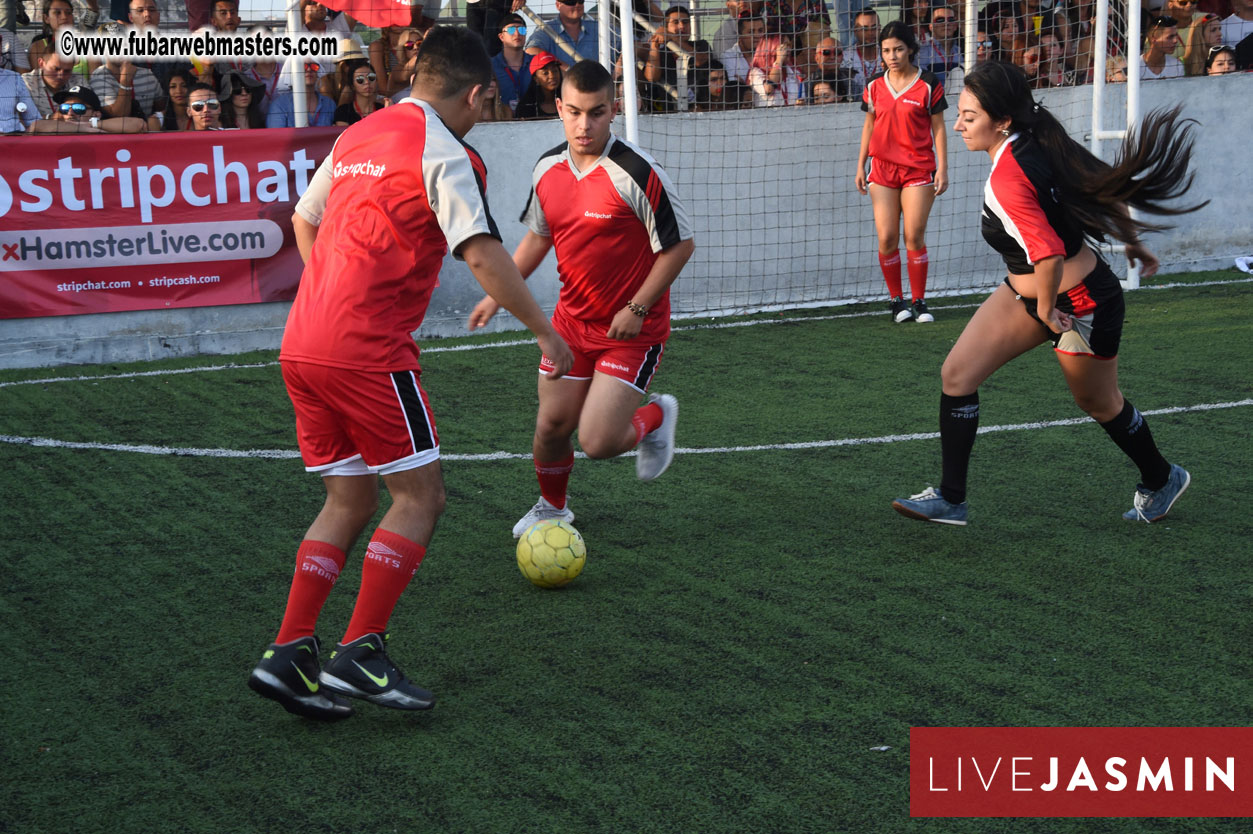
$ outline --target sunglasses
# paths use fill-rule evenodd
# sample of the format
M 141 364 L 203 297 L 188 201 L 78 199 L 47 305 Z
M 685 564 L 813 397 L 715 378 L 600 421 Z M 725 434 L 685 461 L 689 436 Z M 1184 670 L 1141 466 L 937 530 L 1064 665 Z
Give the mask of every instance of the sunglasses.
M 220 108 L 220 102 L 216 99 L 210 99 L 202 101 L 190 103 L 189 107 L 192 111 L 198 113 L 203 112 L 206 108 L 210 111 L 218 111 Z
M 976 46 L 988 49 L 990 49 L 994 46 L 993 41 L 989 40 L 976 41 Z
M 377 81 L 377 75 L 372 72 L 367 74 L 354 76 L 354 83 L 362 84 Z
M 251 89 L 245 86 L 235 90 L 232 94 L 232 96 L 236 96 L 251 95 L 252 93 Z
M 79 116 L 84 115 L 88 109 L 88 105 L 81 103 L 61 103 L 58 107 L 60 113 L 64 114 L 68 114 L 72 113 Z
M 830 57 L 843 54 L 843 50 L 839 49 L 824 48 L 817 50 L 819 54 L 825 57 Z
M 557 0 L 558 4 L 563 5 L 573 6 L 578 5 L 584 5 L 584 0 Z
M 872 24 L 874 25 L 856 26 L 853 27 L 855 31 L 873 31 L 878 29 L 880 27 L 876 24 Z
M 420 47 L 422 43 L 422 40 L 414 41 L 411 40 L 404 43 L 401 45 L 406 49 L 416 49 Z
M 1175 18 L 1170 16 L 1157 16 L 1152 20 L 1152 25 L 1156 27 L 1166 27 L 1177 26 L 1177 22 Z
M 320 64 L 311 62 L 304 65 L 304 72 L 317 72 L 321 70 Z
M 506 26 L 503 30 L 505 34 L 513 36 L 523 35 L 521 36 L 527 35 L 527 27 L 523 25 L 515 25 Z
M 950 23 L 954 22 L 957 18 L 951 16 L 933 17 L 933 23 Z
M 1193 6 L 1198 5 L 1199 0 L 1172 0 L 1173 5 L 1182 6 Z
M 1207 55 L 1207 58 L 1211 58 L 1221 51 L 1233 51 L 1233 48 L 1227 45 L 1220 45 L 1209 48 Z M 63 108 L 66 105 L 62 105 Z M 80 106 L 79 104 L 74 106 Z

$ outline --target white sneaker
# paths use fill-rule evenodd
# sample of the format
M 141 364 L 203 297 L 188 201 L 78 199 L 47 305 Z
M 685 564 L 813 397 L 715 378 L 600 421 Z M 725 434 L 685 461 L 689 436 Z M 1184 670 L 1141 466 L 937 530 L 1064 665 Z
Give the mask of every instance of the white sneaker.
M 575 517 L 574 513 L 569 509 L 568 502 L 565 508 L 559 509 L 555 507 L 545 499 L 541 497 L 539 501 L 515 524 L 512 530 L 512 534 L 515 539 L 520 538 L 524 532 L 537 523 L 548 520 L 557 520 L 572 523 Z
M 663 412 L 662 424 L 643 438 L 638 446 L 636 462 L 637 476 L 640 480 L 650 481 L 664 473 L 673 460 L 675 449 L 675 433 L 678 410 L 677 398 L 667 394 L 651 394 L 648 402 L 657 404 Z

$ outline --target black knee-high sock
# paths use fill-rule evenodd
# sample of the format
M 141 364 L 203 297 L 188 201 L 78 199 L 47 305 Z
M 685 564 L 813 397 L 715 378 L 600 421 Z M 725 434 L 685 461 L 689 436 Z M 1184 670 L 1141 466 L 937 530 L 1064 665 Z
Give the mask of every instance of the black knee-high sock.
M 942 453 L 942 468 L 941 493 L 946 500 L 952 503 L 960 503 L 966 501 L 966 485 L 968 465 L 977 431 L 979 419 L 979 400 L 977 391 L 968 395 L 960 396 L 941 395 L 940 414 L 940 426 Z
M 1170 465 L 1157 448 L 1145 419 L 1131 403 L 1125 400 L 1123 409 L 1114 419 L 1100 424 L 1109 436 L 1140 470 L 1142 484 L 1146 489 L 1155 490 L 1164 486 L 1169 478 Z

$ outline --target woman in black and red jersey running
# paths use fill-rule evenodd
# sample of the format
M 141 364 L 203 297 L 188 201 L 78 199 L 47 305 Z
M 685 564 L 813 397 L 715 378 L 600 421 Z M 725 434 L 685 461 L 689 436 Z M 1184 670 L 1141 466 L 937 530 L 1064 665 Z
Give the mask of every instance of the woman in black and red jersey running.
M 1144 417 L 1122 395 L 1117 380 L 1117 356 L 1125 309 L 1120 281 L 1088 243 L 1109 236 L 1125 243 L 1127 258 L 1141 263 L 1143 276 L 1155 273 L 1159 262 L 1140 240 L 1141 231 L 1162 228 L 1133 218 L 1128 209 L 1163 215 L 1181 214 L 1204 206 L 1169 207 L 1166 202 L 1183 194 L 1191 184 L 1192 127 L 1180 123 L 1178 108 L 1149 114 L 1137 135 L 1128 137 L 1114 166 L 1101 161 L 1068 136 L 1056 118 L 1034 101 L 1024 71 L 1011 64 L 990 61 L 971 70 L 960 97 L 955 128 L 969 150 L 989 153 L 993 166 L 984 190 L 982 235 L 1007 263 L 1007 278 L 976 311 L 943 364 L 940 421 L 943 468 L 941 486 L 893 503 L 894 509 L 910 518 L 956 525 L 967 524 L 966 475 L 979 420 L 978 386 L 1003 364 L 1051 339 L 1063 374 L 1077 404 L 1095 420 L 1140 470 L 1140 483 L 1124 519 L 1154 522 L 1163 518 L 1190 483 L 1189 473 L 1160 455 Z
M 867 113 L 863 128 L 855 180 L 858 191 L 871 196 L 878 239 L 879 262 L 889 291 L 892 318 L 898 323 L 914 319 L 920 322 L 935 321 L 924 300 L 928 268 L 925 234 L 928 217 L 935 198 L 947 189 L 947 145 L 942 112 L 947 106 L 939 77 L 914 65 L 919 47 L 907 24 L 895 20 L 883 28 L 879 40 L 885 71 L 872 77 L 864 90 L 862 108 Z M 903 216 L 912 307 L 903 299 L 899 244 Z M 872 161 L 868 178 L 866 171 L 868 157 Z

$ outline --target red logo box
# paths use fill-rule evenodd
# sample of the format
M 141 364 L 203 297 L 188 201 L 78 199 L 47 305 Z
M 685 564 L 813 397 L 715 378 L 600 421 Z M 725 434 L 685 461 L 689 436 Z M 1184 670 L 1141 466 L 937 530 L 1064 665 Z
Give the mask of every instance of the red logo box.
M 1253 817 L 1253 728 L 1122 727 L 1082 727 L 1072 728 L 1020 727 L 1000 728 L 914 727 L 910 734 L 910 811 L 916 817 Z

